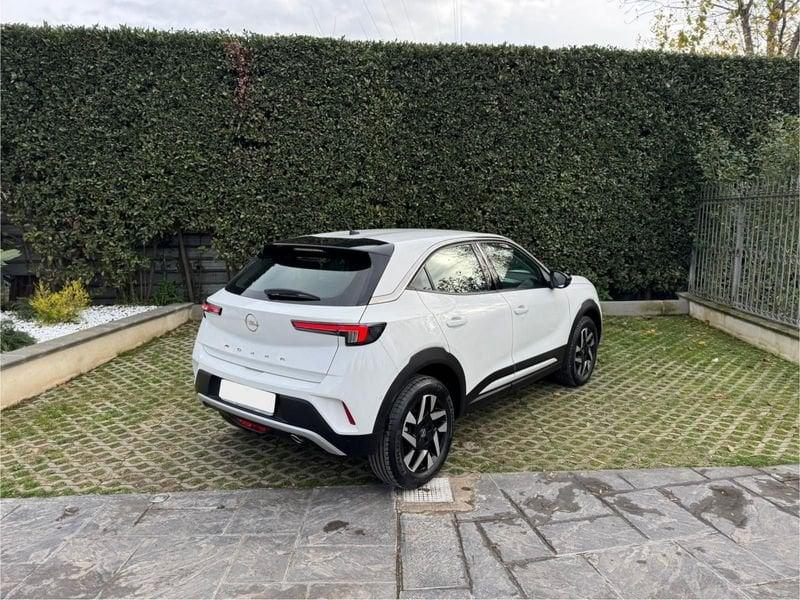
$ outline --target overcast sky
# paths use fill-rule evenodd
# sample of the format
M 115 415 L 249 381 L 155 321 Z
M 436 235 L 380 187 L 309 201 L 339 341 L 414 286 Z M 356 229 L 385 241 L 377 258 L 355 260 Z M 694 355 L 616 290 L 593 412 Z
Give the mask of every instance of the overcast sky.
M 247 31 L 265 34 L 290 34 L 319 35 L 360 39 L 526 44 L 554 47 L 589 44 L 627 48 L 641 47 L 639 37 L 648 35 L 647 19 L 636 20 L 633 15 L 620 7 L 618 0 L 197 0 L 3 0 L 0 17 L 3 23 L 94 25 L 114 27 L 124 25 L 162 29 L 227 30 L 234 33 Z

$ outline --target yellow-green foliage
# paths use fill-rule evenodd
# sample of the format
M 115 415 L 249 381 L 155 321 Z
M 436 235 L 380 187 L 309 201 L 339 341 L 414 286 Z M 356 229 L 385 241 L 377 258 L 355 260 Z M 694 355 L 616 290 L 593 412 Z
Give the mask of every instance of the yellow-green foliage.
M 63 287 L 62 291 L 52 292 L 47 285 L 40 282 L 37 286 L 33 297 L 30 301 L 30 305 L 37 320 L 44 323 L 58 323 L 74 321 L 83 309 L 90 305 L 90 297 L 83 284 L 80 280 L 73 280 Z

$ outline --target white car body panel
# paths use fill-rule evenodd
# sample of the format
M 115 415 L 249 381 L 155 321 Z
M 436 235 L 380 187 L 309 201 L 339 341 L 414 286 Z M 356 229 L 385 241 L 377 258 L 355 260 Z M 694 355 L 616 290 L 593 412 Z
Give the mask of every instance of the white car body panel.
M 512 319 L 507 303 L 501 294 L 485 293 L 458 295 L 419 291 L 417 292 L 425 305 L 434 315 L 448 342 L 449 351 L 463 367 L 467 390 L 472 390 L 488 375 L 512 365 L 511 345 L 512 339 Z
M 512 353 L 515 364 L 546 353 L 565 344 L 572 326 L 574 310 L 565 289 L 534 288 L 536 289 L 510 290 L 500 293 L 511 308 L 513 323 L 513 346 Z
M 376 240 L 393 245 L 391 256 L 367 303 L 359 306 L 332 306 L 311 303 L 260 299 L 220 290 L 207 299 L 222 309 L 221 314 L 204 314 L 192 355 L 194 373 L 200 386 L 200 374 L 277 394 L 276 411 L 280 411 L 282 398 L 296 399 L 311 406 L 331 432 L 310 430 L 270 415 L 251 414 L 240 406 L 227 407 L 208 389 L 198 393 L 207 405 L 311 440 L 330 452 L 344 454 L 340 445 L 344 438 L 372 436 L 385 402 L 399 375 L 417 357 L 433 351 L 453 357 L 463 371 L 465 402 L 554 365 L 558 358 L 548 357 L 531 364 L 529 359 L 561 349 L 566 345 L 575 319 L 585 302 L 591 302 L 599 316 L 599 299 L 592 283 L 576 275 L 565 289 L 492 290 L 468 295 L 408 289 L 410 282 L 430 255 L 438 249 L 454 243 L 487 240 L 511 241 L 496 235 L 436 230 L 398 230 L 324 233 L 314 237 Z M 376 341 L 362 345 L 347 345 L 343 337 L 295 330 L 292 319 L 329 323 L 386 324 Z

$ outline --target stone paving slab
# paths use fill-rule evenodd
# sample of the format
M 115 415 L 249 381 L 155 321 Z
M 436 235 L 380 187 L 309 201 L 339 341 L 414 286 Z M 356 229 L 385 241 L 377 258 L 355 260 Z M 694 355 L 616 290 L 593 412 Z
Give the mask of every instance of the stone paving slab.
M 589 555 L 587 559 L 611 584 L 622 598 L 746 598 L 745 594 L 723 579 L 710 568 L 673 542 L 659 542 L 650 544 L 632 546 Z
M 655 489 L 620 493 L 607 500 L 631 525 L 648 538 L 654 540 L 664 540 L 704 534 L 713 534 L 715 530 L 699 520 L 686 510 Z
M 451 515 L 429 515 L 411 514 L 401 516 L 401 532 L 402 538 L 400 550 L 403 561 L 402 586 L 405 590 L 428 588 L 466 587 L 468 583 L 466 569 L 461 556 L 461 541 Z
M 551 472 L 486 475 L 476 480 L 471 498 L 427 512 L 405 512 L 393 491 L 377 486 L 113 496 L 90 496 L 1 502 L 0 592 L 3 598 L 143 597 L 160 598 L 633 598 L 637 597 L 734 598 L 797 598 L 800 594 L 800 520 L 796 515 L 796 465 L 760 469 L 720 468 L 672 469 L 652 471 Z
M 565 556 L 513 567 L 513 571 L 528 598 L 615 598 L 619 596 L 606 580 L 583 556 Z
M 787 531 L 786 513 L 774 504 L 763 498 L 752 493 L 730 480 L 718 480 L 713 482 L 689 486 L 667 487 L 666 492 L 696 517 L 705 521 L 715 528 L 735 541 L 740 542 L 778 537 L 785 535 Z
M 560 473 L 531 474 L 523 473 L 496 475 L 492 477 L 502 494 L 535 525 L 540 525 L 572 519 L 610 515 L 612 510 L 586 489 L 582 487 L 575 477 L 570 474 Z
M 459 532 L 463 547 L 464 559 L 472 588 L 470 593 L 479 598 L 520 598 L 525 596 L 517 583 L 513 580 L 508 566 L 502 560 L 497 548 L 493 545 L 479 523 L 464 522 L 459 524 Z

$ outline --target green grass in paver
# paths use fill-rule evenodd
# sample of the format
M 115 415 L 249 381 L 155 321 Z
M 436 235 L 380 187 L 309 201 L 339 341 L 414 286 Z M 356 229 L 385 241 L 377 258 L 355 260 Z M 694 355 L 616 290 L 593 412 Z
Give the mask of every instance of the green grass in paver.
M 798 462 L 799 368 L 686 317 L 662 317 L 650 319 L 608 318 L 597 371 L 589 385 L 575 390 L 544 382 L 478 406 L 457 424 L 455 442 L 445 469 L 451 472 L 617 468 L 683 465 L 760 465 Z M 264 486 L 300 486 L 360 483 L 373 481 L 365 461 L 332 457 L 310 445 L 302 448 L 285 439 L 260 437 L 226 426 L 216 413 L 199 405 L 193 393 L 190 353 L 197 325 L 190 324 L 66 384 L 0 413 L 0 492 L 3 496 L 244 488 Z

